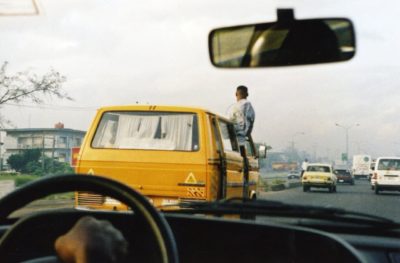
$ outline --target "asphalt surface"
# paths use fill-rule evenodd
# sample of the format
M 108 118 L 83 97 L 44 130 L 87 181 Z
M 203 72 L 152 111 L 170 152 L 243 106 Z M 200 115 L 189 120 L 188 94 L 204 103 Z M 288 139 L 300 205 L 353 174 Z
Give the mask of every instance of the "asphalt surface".
M 302 187 L 299 187 L 272 192 L 264 192 L 259 195 L 261 199 L 280 201 L 291 204 L 309 205 L 318 206 L 343 208 L 347 210 L 366 213 L 385 217 L 400 222 L 400 192 L 381 192 L 378 196 L 371 189 L 369 182 L 366 180 L 357 180 L 355 185 L 338 184 L 337 189 L 337 193 L 329 193 L 327 189 L 312 188 L 310 192 L 303 192 Z M 73 200 L 41 200 L 35 202 L 20 210 L 15 212 L 13 216 L 18 216 L 35 211 L 60 208 L 73 207 Z M 299 180 L 289 180 L 294 182 Z
M 370 183 L 366 180 L 356 180 L 355 185 L 338 184 L 337 189 L 337 193 L 329 193 L 327 189 L 312 188 L 310 192 L 303 192 L 302 186 L 300 187 L 274 192 L 266 192 L 261 194 L 260 198 L 268 200 L 280 201 L 291 204 L 307 205 L 342 208 L 352 211 L 361 212 L 384 217 L 400 222 L 400 192 L 382 192 L 377 196 L 374 191 L 371 190 Z

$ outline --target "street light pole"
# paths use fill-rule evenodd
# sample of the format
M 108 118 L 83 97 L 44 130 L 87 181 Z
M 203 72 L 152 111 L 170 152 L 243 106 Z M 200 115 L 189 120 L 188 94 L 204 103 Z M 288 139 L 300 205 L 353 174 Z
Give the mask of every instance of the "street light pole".
M 349 160 L 349 130 L 354 127 L 356 126 L 360 126 L 360 124 L 356 123 L 352 125 L 347 126 L 338 124 L 339 123 L 335 123 L 336 126 L 345 129 L 345 133 L 346 139 L 345 137 L 346 147 L 346 165 L 348 165 Z
M 349 129 L 351 128 L 347 127 L 345 128 L 346 130 L 346 165 L 348 165 L 349 153 Z
M 292 158 L 294 157 L 295 149 L 295 143 L 294 138 L 299 135 L 305 135 L 305 133 L 303 132 L 297 132 L 292 135 L 291 148 L 292 154 Z

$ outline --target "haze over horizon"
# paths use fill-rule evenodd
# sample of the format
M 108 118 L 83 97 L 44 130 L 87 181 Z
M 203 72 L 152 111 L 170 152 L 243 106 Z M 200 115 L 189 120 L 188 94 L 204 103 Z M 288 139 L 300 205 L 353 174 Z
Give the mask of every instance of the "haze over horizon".
M 63 122 L 66 128 L 87 130 L 97 108 L 102 106 L 127 104 L 184 105 L 206 108 L 223 115 L 235 100 L 235 87 L 242 84 L 249 87 L 250 99 L 256 111 L 256 120 L 253 134 L 256 141 L 265 142 L 278 151 L 290 147 L 293 140 L 297 149 L 338 158 L 345 148 L 345 129 L 335 126 L 335 122 L 345 127 L 358 124 L 349 130 L 351 155 L 361 151 L 375 156 L 390 155 L 400 155 L 400 124 L 398 118 L 400 111 L 398 79 L 400 53 L 392 51 L 400 42 L 400 33 L 387 25 L 394 25 L 400 5 L 396 0 L 387 5 L 341 0 L 342 5 L 328 1 L 315 14 L 314 9 L 301 5 L 308 1 L 254 1 L 251 5 L 246 1 L 238 1 L 228 7 L 221 1 L 208 1 L 207 5 L 188 3 L 179 0 L 166 2 L 153 0 L 140 3 L 133 1 L 63 0 L 57 1 L 39 0 L 40 15 L 21 17 L 6 16 L 0 17 L 0 28 L 2 35 L 0 62 L 9 61 L 9 73 L 28 70 L 40 74 L 53 68 L 68 78 L 64 88 L 75 101 L 48 100 L 42 106 L 25 102 L 18 106 L 10 104 L 1 106 L 1 114 L 12 121 L 17 128 L 51 128 L 56 122 Z M 357 51 L 355 58 L 348 62 L 295 67 L 254 69 L 250 70 L 230 70 L 214 68 L 209 61 L 207 37 L 209 32 L 216 27 L 257 22 L 276 21 L 276 7 L 294 7 L 296 18 L 335 17 L 350 17 L 356 27 Z M 379 18 L 379 23 L 371 19 L 371 14 L 367 12 L 373 4 Z M 253 10 L 264 10 L 255 15 Z M 223 8 L 227 8 L 226 12 L 219 12 Z

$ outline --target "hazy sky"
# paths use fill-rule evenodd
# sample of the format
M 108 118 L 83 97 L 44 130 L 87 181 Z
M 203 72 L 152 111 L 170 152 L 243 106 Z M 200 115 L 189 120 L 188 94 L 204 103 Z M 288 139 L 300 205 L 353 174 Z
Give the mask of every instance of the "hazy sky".
M 35 127 L 52 127 L 57 122 L 62 121 L 67 128 L 87 130 L 96 110 L 100 106 L 142 103 L 199 106 L 223 114 L 234 101 L 235 87 L 241 83 L 250 88 L 250 98 L 256 111 L 254 135 L 257 141 L 265 141 L 277 150 L 287 147 L 294 138 L 297 148 L 311 152 L 315 149 L 319 155 L 329 155 L 336 160 L 345 147 L 345 130 L 334 126 L 336 122 L 345 125 L 361 124 L 350 130 L 350 152 L 364 151 L 375 156 L 400 154 L 400 80 L 399 53 L 400 37 L 398 11 L 400 7 L 398 1 L 350 1 L 341 0 L 251 1 L 189 1 L 182 1 L 38 0 L 41 15 L 26 17 L 0 16 L 0 61 L 10 61 L 10 73 L 29 69 L 33 72 L 47 72 L 51 67 L 68 77 L 64 87 L 74 101 L 49 100 L 41 107 L 19 107 L 8 105 L 1 107 L 1 114 L 10 119 L 18 128 Z M 276 20 L 276 7 L 294 7 L 296 18 L 335 17 L 348 17 L 355 23 L 357 42 L 357 55 L 351 62 L 275 69 L 231 70 L 213 68 L 209 61 L 207 41 L 208 33 L 215 27 L 257 22 L 268 22 Z M 302 131 L 305 135 L 294 135 Z

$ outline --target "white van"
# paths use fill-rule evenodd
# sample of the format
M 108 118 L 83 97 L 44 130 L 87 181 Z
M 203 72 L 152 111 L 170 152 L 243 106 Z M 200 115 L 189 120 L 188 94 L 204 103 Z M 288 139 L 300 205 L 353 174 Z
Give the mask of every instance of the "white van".
M 371 158 L 371 156 L 369 155 L 361 154 L 359 155 L 354 155 L 353 157 L 352 172 L 355 179 L 364 178 L 368 178 L 370 170 Z
M 381 191 L 387 190 L 392 191 L 400 191 L 400 157 L 381 157 L 377 159 L 374 172 L 373 178 L 375 182 L 375 186 L 374 187 L 376 195 Z

